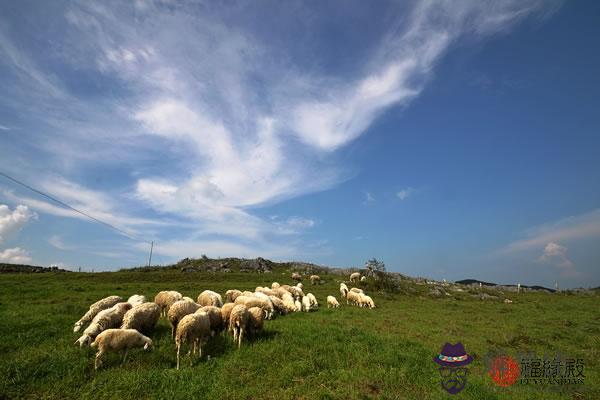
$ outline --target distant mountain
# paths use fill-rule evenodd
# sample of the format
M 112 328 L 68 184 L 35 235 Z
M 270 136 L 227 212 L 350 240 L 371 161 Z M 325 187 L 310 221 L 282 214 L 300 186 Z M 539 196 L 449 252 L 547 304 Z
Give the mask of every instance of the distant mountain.
M 517 285 L 511 284 L 499 284 L 482 281 L 474 279 L 466 279 L 462 280 L 456 281 L 457 284 L 471 285 L 473 284 L 478 285 L 480 282 L 482 286 L 488 286 L 495 287 L 495 286 L 511 288 L 517 287 Z M 551 292 L 555 292 L 555 289 L 552 289 L 541 286 L 536 285 L 530 286 L 524 285 L 520 286 L 525 289 L 538 290 L 543 290 Z

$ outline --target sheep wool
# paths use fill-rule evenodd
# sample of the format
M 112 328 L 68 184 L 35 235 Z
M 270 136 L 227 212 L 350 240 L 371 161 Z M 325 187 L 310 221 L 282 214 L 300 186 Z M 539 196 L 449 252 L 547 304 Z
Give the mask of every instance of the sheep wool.
M 221 309 L 221 313 L 223 321 L 224 327 L 228 328 L 229 326 L 229 321 L 231 312 L 235 305 L 234 303 L 225 303 Z
M 133 307 L 125 313 L 121 327 L 121 329 L 134 329 L 144 333 L 149 333 L 154 329 L 160 317 L 160 306 L 152 302 L 146 302 Z
M 222 313 L 220 308 L 213 306 L 204 306 L 197 310 L 195 313 L 206 312 L 209 317 L 211 333 L 211 336 L 214 336 L 222 331 L 223 331 L 224 327 Z
M 207 342 L 211 335 L 210 322 L 209 315 L 205 312 L 198 312 L 184 316 L 177 327 L 175 342 L 177 350 L 177 368 L 179 371 L 180 361 L 180 352 L 182 345 L 186 343 L 192 347 L 191 355 L 198 353 L 198 357 L 202 356 L 201 346 Z
M 170 306 L 184 297 L 179 292 L 175 291 L 160 291 L 155 297 L 154 302 L 160 306 L 161 310 L 161 316 L 167 316 Z
M 280 286 L 281 285 L 277 282 L 273 282 L 271 286 L 272 289 L 278 289 Z
M 131 296 L 130 296 L 128 300 L 126 301 L 129 303 L 134 307 L 139 304 L 141 304 L 147 302 L 147 300 L 145 296 L 136 294 Z
M 248 330 L 249 334 L 254 336 L 258 333 L 262 331 L 264 323 L 264 314 L 262 309 L 258 307 L 251 307 L 248 311 L 249 316 L 248 323 Z
M 309 278 L 311 282 L 311 284 L 315 285 L 316 284 L 320 282 L 320 276 L 316 275 L 311 275 Z
M 302 280 L 302 276 L 299 273 L 295 272 L 291 275 L 291 278 L 292 280 L 300 282 Z
M 75 343 L 80 345 L 81 348 L 85 345 L 89 345 L 100 333 L 107 329 L 118 328 L 121 324 L 124 316 L 127 311 L 132 308 L 130 303 L 125 302 L 121 302 L 108 309 L 99 312 L 94 318 L 89 326 L 84 331 L 82 335 Z
M 246 306 L 242 304 L 238 304 L 232 309 L 229 322 L 230 326 L 229 330 L 233 333 L 234 342 L 237 342 L 238 350 L 241 346 L 241 342 L 243 338 L 247 328 L 249 316 L 248 310 Z
M 311 309 L 311 305 L 310 300 L 308 296 L 303 296 L 301 304 L 302 304 L 301 309 L 302 307 L 302 311 L 309 312 Z
M 360 306 L 361 294 L 356 292 L 350 291 L 349 291 L 346 297 L 347 303 L 350 304 Z
M 318 302 L 316 298 L 312 293 L 309 293 L 305 296 L 309 299 L 310 303 L 311 309 L 317 309 L 318 307 Z
M 182 318 L 197 311 L 201 306 L 193 301 L 181 300 L 174 303 L 170 308 L 168 314 L 168 319 L 171 324 L 172 328 L 172 336 L 174 339 L 176 333 L 178 324 Z
M 340 286 L 340 292 L 342 297 L 345 298 L 346 298 L 348 291 L 349 291 L 347 285 L 345 283 L 341 283 Z
M 135 329 L 107 329 L 98 335 L 95 340 L 90 346 L 98 349 L 95 359 L 94 367 L 97 369 L 102 365 L 102 356 L 109 351 L 116 352 L 120 352 L 122 357 L 122 364 L 125 360 L 128 352 L 131 348 L 142 347 L 146 350 L 152 349 L 152 340 L 140 333 Z
M 327 296 L 327 304 L 328 308 L 339 308 L 340 306 L 340 304 L 339 303 L 335 297 L 330 295 L 331 296 Z
M 211 306 L 222 307 L 223 303 L 222 298 L 220 294 L 210 290 L 206 290 L 198 295 L 197 303 L 203 306 Z
M 225 294 L 226 301 L 229 302 L 233 302 L 238 296 L 242 295 L 242 292 L 239 290 L 231 289 L 233 290 L 227 290 Z
M 360 280 L 361 276 L 362 275 L 358 272 L 357 272 L 350 274 L 350 281 L 353 282 L 358 282 Z
M 354 287 L 349 290 L 356 293 L 359 293 L 364 294 L 364 291 L 361 289 Z
M 78 332 L 82 326 L 92 321 L 95 316 L 100 312 L 107 309 L 112 307 L 118 303 L 123 302 L 123 299 L 119 296 L 109 296 L 98 301 L 94 303 L 90 306 L 88 311 L 74 324 L 73 332 Z

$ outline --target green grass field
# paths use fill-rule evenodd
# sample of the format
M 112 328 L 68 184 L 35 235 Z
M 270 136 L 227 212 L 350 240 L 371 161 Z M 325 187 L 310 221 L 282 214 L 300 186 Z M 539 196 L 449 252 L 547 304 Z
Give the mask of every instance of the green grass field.
M 554 399 L 563 398 L 600 399 L 600 304 L 598 295 L 576 295 L 533 293 L 507 296 L 516 301 L 512 304 L 474 299 L 470 296 L 434 299 L 421 295 L 424 288 L 415 285 L 413 296 L 369 292 L 379 307 L 371 310 L 342 305 L 340 310 L 327 310 L 324 298 L 331 293 L 339 299 L 337 275 L 322 276 L 327 283 L 313 287 L 305 282 L 305 289 L 314 293 L 322 305 L 317 312 L 296 313 L 266 322 L 264 334 L 236 351 L 230 337 L 215 337 L 203 350 L 205 356 L 190 367 L 189 358 L 183 358 L 182 371 L 175 370 L 175 351 L 167 321 L 161 320 L 151 336 L 156 346 L 152 352 L 132 351 L 123 366 L 115 353 L 107 357 L 101 370 L 93 371 L 93 349 L 80 349 L 73 344 L 78 335 L 72 332 L 73 323 L 99 298 L 114 294 L 125 297 L 137 293 L 152 298 L 160 290 L 172 289 L 194 298 L 203 290 L 210 289 L 221 292 L 233 288 L 253 290 L 258 285 L 267 286 L 273 281 L 290 284 L 289 273 L 279 271 L 269 274 L 233 273 L 183 273 L 173 270 L 162 272 L 137 272 L 0 275 L 0 399 L 44 398 L 63 399 L 147 399 L 366 399 L 371 398 L 394 399 Z M 507 388 L 497 387 L 486 373 L 485 355 L 500 348 L 510 353 L 533 351 L 540 355 L 558 352 L 576 358 L 583 358 L 585 363 L 585 383 L 582 387 L 553 390 L 550 386 L 516 385 Z M 455 397 L 441 390 L 436 364 L 432 360 L 444 343 L 461 341 L 475 360 L 471 365 L 466 388 Z

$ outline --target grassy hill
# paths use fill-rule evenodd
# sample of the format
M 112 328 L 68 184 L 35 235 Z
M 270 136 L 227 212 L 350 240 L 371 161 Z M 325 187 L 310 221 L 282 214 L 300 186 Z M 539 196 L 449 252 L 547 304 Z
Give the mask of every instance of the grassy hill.
M 236 350 L 230 337 L 215 337 L 202 352 L 205 356 L 191 367 L 186 357 L 181 371 L 175 371 L 175 351 L 167 321 L 161 320 L 152 337 L 156 346 L 152 352 L 132 351 L 126 363 L 120 367 L 117 355 L 106 357 L 103 370 L 93 371 L 93 350 L 77 348 L 73 343 L 78 336 L 72 332 L 73 324 L 93 302 L 108 295 L 144 294 L 151 299 L 160 290 L 172 289 L 194 298 L 203 290 L 210 289 L 221 292 L 233 288 L 253 290 L 257 286 L 268 286 L 274 281 L 290 284 L 289 267 L 276 265 L 271 273 L 238 272 L 235 268 L 226 273 L 202 272 L 184 273 L 178 268 L 96 273 L 1 274 L 0 282 L 0 398 L 104 399 L 189 398 L 226 399 L 369 399 L 446 399 L 452 397 L 440 388 L 439 374 L 432 360 L 445 342 L 462 342 L 475 360 L 471 365 L 466 388 L 455 398 L 476 399 L 527 399 L 600 398 L 600 321 L 598 294 L 575 295 L 542 292 L 502 293 L 465 286 L 436 287 L 423 281 L 402 280 L 394 291 L 379 290 L 372 281 L 365 286 L 379 307 L 371 310 L 342 305 L 340 310 L 327 310 L 325 297 L 331 293 L 339 299 L 339 282 L 345 276 L 323 273 L 324 284 L 312 287 L 305 279 L 305 289 L 315 294 L 322 305 L 318 312 L 296 313 L 267 321 L 263 335 Z M 495 386 L 486 372 L 486 353 L 504 351 L 514 356 L 518 352 L 535 351 L 540 357 L 558 352 L 585 361 L 585 384 L 578 388 L 525 385 L 516 384 L 506 388 Z M 513 304 L 504 304 L 503 298 L 514 300 Z

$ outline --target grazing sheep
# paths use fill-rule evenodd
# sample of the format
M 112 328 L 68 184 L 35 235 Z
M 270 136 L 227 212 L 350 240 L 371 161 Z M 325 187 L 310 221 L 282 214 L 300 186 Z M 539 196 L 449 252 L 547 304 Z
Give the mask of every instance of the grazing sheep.
M 261 308 L 257 307 L 251 307 L 248 311 L 249 317 L 247 326 L 248 332 L 250 335 L 254 336 L 262 331 L 264 323 L 264 314 Z
M 94 366 L 96 370 L 102 365 L 101 357 L 108 351 L 120 352 L 122 357 L 121 363 L 124 363 L 129 349 L 137 347 L 142 347 L 146 350 L 150 350 L 152 347 L 152 340 L 140 333 L 135 329 L 107 329 L 98 335 L 95 340 L 91 345 L 91 347 L 99 349 L 96 354 Z M 158 314 L 161 312 L 158 308 Z
M 243 291 L 242 293 L 242 297 L 243 296 L 253 297 L 254 296 L 254 292 L 248 291 Z
M 295 299 L 301 300 L 302 297 L 304 297 L 304 294 L 302 289 L 295 287 L 291 287 L 287 290 L 294 296 Z
M 361 276 L 362 275 L 358 272 L 357 272 L 350 274 L 350 281 L 354 283 L 358 282 L 360 280 Z
M 302 276 L 299 273 L 295 272 L 291 275 L 291 278 L 292 280 L 300 282 L 302 280 Z
M 318 307 L 318 303 L 316 297 L 311 293 L 309 293 L 305 296 L 309 298 L 311 309 L 317 309 Z
M 82 326 L 93 320 L 94 317 L 100 312 L 107 309 L 112 307 L 118 303 L 123 302 L 123 299 L 119 296 L 109 296 L 98 301 L 94 303 L 90 306 L 88 311 L 74 324 L 73 332 L 78 332 Z
M 304 296 L 302 299 L 301 305 L 302 311 L 309 312 L 311 309 L 311 305 L 310 300 L 308 296 Z
M 237 304 L 232 310 L 230 316 L 230 325 L 229 329 L 233 334 L 234 340 L 238 345 L 238 350 L 241 346 L 241 342 L 246 331 L 249 319 L 249 315 L 248 310 L 246 306 L 242 304 Z
M 273 305 L 276 311 L 281 315 L 285 315 L 288 311 L 283 301 L 279 298 L 275 296 L 269 296 L 269 298 Z
M 183 297 L 180 292 L 174 291 L 160 291 L 155 297 L 154 302 L 160 306 L 161 310 L 161 316 L 167 317 L 169 309 L 176 301 L 180 301 Z
M 185 296 L 180 300 L 185 300 L 191 302 L 195 302 L 195 300 L 189 297 Z
M 341 283 L 340 286 L 340 292 L 342 297 L 345 298 L 346 298 L 348 291 L 349 291 L 348 288 L 345 283 Z
M 365 282 L 367 280 L 366 276 L 362 276 L 360 279 L 361 282 Z
M 221 313 L 223 322 L 225 328 L 229 328 L 229 323 L 230 315 L 232 310 L 235 306 L 235 303 L 225 303 L 221 309 Z
M 181 300 L 174 303 L 170 308 L 168 314 L 168 319 L 171 324 L 172 328 L 172 337 L 175 338 L 176 333 L 179 322 L 187 315 L 191 314 L 197 311 L 201 306 L 193 301 Z
M 302 282 L 298 282 L 296 285 L 296 287 L 302 290 L 303 290 L 303 286 Z
M 369 308 L 372 309 L 376 307 L 374 302 L 370 296 L 364 295 L 363 295 L 361 299 L 361 305 L 365 305 L 364 306 Z
M 286 293 L 286 294 L 282 296 L 282 301 L 285 308 L 288 313 L 290 312 L 294 312 L 298 311 L 292 295 L 288 293 Z
M 223 303 L 221 295 L 213 291 L 205 290 L 198 296 L 197 303 L 203 306 L 211 306 L 222 307 Z
M 327 296 L 327 304 L 328 308 L 336 308 L 340 307 L 340 305 L 336 298 L 333 296 Z
M 130 296 L 128 300 L 126 301 L 129 303 L 134 307 L 137 305 L 144 303 L 148 302 L 147 301 L 146 297 L 142 295 L 138 295 L 136 294 L 131 296 Z
M 295 300 L 294 305 L 295 303 L 295 311 L 297 312 L 301 312 L 303 309 L 303 305 L 301 301 L 299 300 Z
M 121 324 L 124 316 L 127 311 L 132 308 L 131 304 L 125 302 L 116 304 L 112 307 L 98 313 L 94 318 L 89 326 L 84 330 L 82 336 L 74 343 L 80 345 L 81 348 L 85 345 L 89 345 L 103 330 L 114 328 L 118 328 Z
M 148 302 L 140 304 L 133 307 L 125 313 L 121 327 L 121 329 L 135 329 L 144 333 L 148 333 L 152 331 L 156 325 L 160 317 L 160 306 L 152 302 Z
M 272 289 L 278 289 L 280 286 L 281 285 L 277 282 L 273 282 L 271 286 Z
M 312 284 L 314 285 L 320 282 L 321 278 L 317 275 L 311 275 L 309 279 L 310 279 L 311 283 Z
M 260 288 L 260 290 L 258 290 L 259 288 L 256 289 L 255 293 L 258 292 L 264 294 L 268 296 L 276 296 L 277 294 L 277 292 L 275 290 L 267 288 Z
M 210 322 L 210 316 L 205 312 L 197 312 L 183 317 L 177 327 L 175 342 L 177 350 L 177 368 L 179 371 L 180 361 L 180 351 L 183 344 L 187 343 L 192 346 L 191 353 L 193 354 L 198 353 L 199 358 L 202 356 L 201 349 L 202 345 L 207 342 L 211 335 Z
M 362 294 L 351 291 L 349 291 L 346 297 L 347 303 L 354 305 L 360 306 L 361 295 Z
M 225 298 L 227 302 L 231 302 L 235 301 L 236 298 L 242 294 L 243 293 L 239 290 L 231 289 L 232 290 L 227 290 L 225 294 Z
M 265 316 L 269 319 L 271 318 L 274 312 L 274 307 L 270 300 L 271 299 L 264 300 L 266 299 L 254 296 L 241 296 L 236 299 L 235 304 L 242 304 L 249 308 L 254 307 L 258 307 L 262 308 L 265 313 Z
M 213 306 L 204 306 L 196 311 L 196 313 L 202 312 L 206 312 L 208 314 L 210 322 L 211 336 L 214 336 L 219 333 L 223 331 L 224 327 L 222 314 L 220 308 Z
M 357 293 L 364 294 L 364 291 L 361 289 L 353 287 L 353 288 L 350 289 L 350 291 Z

